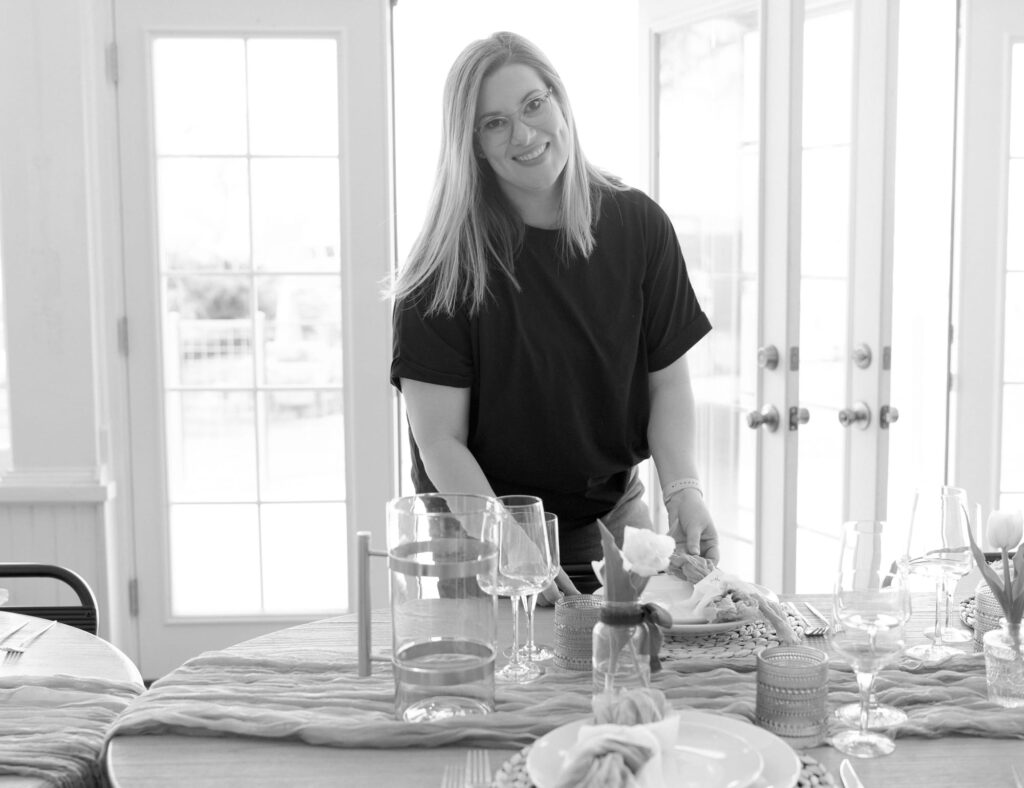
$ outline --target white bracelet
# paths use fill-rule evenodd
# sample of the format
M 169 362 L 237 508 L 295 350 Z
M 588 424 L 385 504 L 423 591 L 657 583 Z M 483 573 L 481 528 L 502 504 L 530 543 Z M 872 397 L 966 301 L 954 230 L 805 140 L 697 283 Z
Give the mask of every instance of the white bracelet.
M 666 502 L 674 495 L 679 492 L 686 489 L 694 489 L 703 499 L 703 493 L 699 479 L 694 478 L 685 478 L 669 483 L 663 487 L 663 497 Z

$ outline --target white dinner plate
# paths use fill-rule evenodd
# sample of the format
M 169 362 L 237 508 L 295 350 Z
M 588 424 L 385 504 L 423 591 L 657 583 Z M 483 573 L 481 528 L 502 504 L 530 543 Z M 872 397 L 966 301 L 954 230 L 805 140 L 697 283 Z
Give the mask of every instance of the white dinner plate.
M 677 715 L 679 719 L 677 742 L 670 755 L 675 761 L 677 777 L 673 782 L 674 788 L 748 788 L 764 773 L 765 761 L 761 752 L 744 736 L 717 725 L 710 725 L 703 719 L 714 715 L 684 712 Z M 592 721 L 585 719 L 564 725 L 552 731 L 534 743 L 527 756 L 527 771 L 536 788 L 550 788 L 557 784 L 559 776 L 566 764 L 567 754 L 576 743 L 580 729 Z
M 643 602 L 654 602 L 665 608 L 671 614 L 673 622 L 671 627 L 665 627 L 666 631 L 678 634 L 694 634 L 711 633 L 735 629 L 761 617 L 758 611 L 743 618 L 732 621 L 709 623 L 701 616 L 695 616 L 692 610 L 694 584 L 671 575 L 661 574 L 652 576 L 641 598 Z M 765 587 L 752 584 L 765 597 L 777 601 L 776 593 Z

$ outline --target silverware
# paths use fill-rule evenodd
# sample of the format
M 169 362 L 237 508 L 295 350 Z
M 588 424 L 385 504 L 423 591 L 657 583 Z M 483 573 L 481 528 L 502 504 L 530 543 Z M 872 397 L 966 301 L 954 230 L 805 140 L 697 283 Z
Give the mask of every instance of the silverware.
M 823 632 L 820 634 L 827 634 L 830 630 L 830 619 L 808 602 L 803 603 L 820 621 L 821 619 Z
M 57 623 L 55 620 L 49 622 L 46 626 L 26 637 L 19 643 L 14 646 L 1 645 L 0 649 L 6 652 L 4 662 L 14 661 L 19 658 L 30 645 L 43 634 Z
M 840 775 L 844 788 L 864 788 L 864 785 L 858 776 L 849 760 L 844 758 L 840 765 Z
M 27 620 L 15 626 L 0 637 L 0 643 L 3 643 L 27 625 L 30 622 Z
M 458 764 L 454 764 L 445 766 L 442 777 L 441 788 L 464 788 L 465 782 L 465 776 L 462 766 Z
M 489 755 L 487 751 L 482 749 L 470 749 L 466 755 L 466 772 L 464 782 L 465 788 L 489 788 L 492 782 Z
M 807 619 L 797 608 L 794 604 L 790 602 L 785 605 L 791 613 L 801 624 L 804 637 L 819 637 L 828 634 L 829 628 L 826 626 L 817 626 L 811 625 Z

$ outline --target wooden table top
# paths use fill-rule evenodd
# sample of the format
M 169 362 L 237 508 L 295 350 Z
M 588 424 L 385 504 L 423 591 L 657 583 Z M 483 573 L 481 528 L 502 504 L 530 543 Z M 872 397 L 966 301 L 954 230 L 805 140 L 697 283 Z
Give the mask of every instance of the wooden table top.
M 46 676 L 60 674 L 84 678 L 92 678 L 136 684 L 141 690 L 143 682 L 137 667 L 125 654 L 108 642 L 79 629 L 59 623 L 34 642 L 17 661 L 9 662 L 0 659 L 0 676 Z M 0 610 L 0 632 L 6 632 L 17 623 L 28 620 L 28 625 L 11 639 L 17 643 L 19 638 L 45 626 L 47 622 L 41 619 Z M 4 788 L 36 788 L 46 785 L 42 781 L 27 777 L 0 775 L 0 785 Z
M 463 758 L 466 749 L 457 747 L 426 749 L 354 749 L 310 746 L 300 742 L 203 736 L 143 735 L 114 738 L 108 751 L 108 772 L 117 788 L 168 788 L 175 785 L 202 788 L 293 786 L 377 785 L 384 786 L 440 785 L 444 767 Z M 1018 740 L 954 736 L 937 739 L 899 738 L 893 755 L 873 760 L 857 760 L 855 766 L 866 788 L 910 786 L 1014 786 L 1009 763 L 1024 767 L 1024 744 Z M 918 607 L 908 631 L 908 642 L 921 642 L 933 609 L 926 603 Z M 844 756 L 827 745 L 806 751 L 828 768 L 839 782 L 839 765 Z M 553 616 L 550 609 L 538 609 L 537 641 L 551 643 Z M 496 768 L 514 753 L 510 750 L 490 750 L 491 766 Z M 255 639 L 301 637 L 302 625 Z M 354 614 L 343 625 L 351 627 L 351 645 L 356 643 L 356 624 Z M 829 600 L 814 594 L 805 598 L 820 608 Z M 390 670 L 386 665 L 375 665 L 375 672 Z M 383 613 L 374 615 L 379 625 L 387 615 Z M 503 626 L 499 631 L 507 635 L 509 627 Z

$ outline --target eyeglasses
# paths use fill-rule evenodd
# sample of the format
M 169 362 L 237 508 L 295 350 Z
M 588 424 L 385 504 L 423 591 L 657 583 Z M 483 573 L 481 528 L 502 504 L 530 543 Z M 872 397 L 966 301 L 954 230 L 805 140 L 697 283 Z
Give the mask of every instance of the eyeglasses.
M 551 114 L 551 97 L 553 89 L 549 87 L 528 97 L 520 106 L 515 114 L 521 122 L 532 127 L 536 127 L 547 120 Z M 486 144 L 501 144 L 506 143 L 511 139 L 512 119 L 508 115 L 492 114 L 483 117 L 475 127 L 475 131 Z

